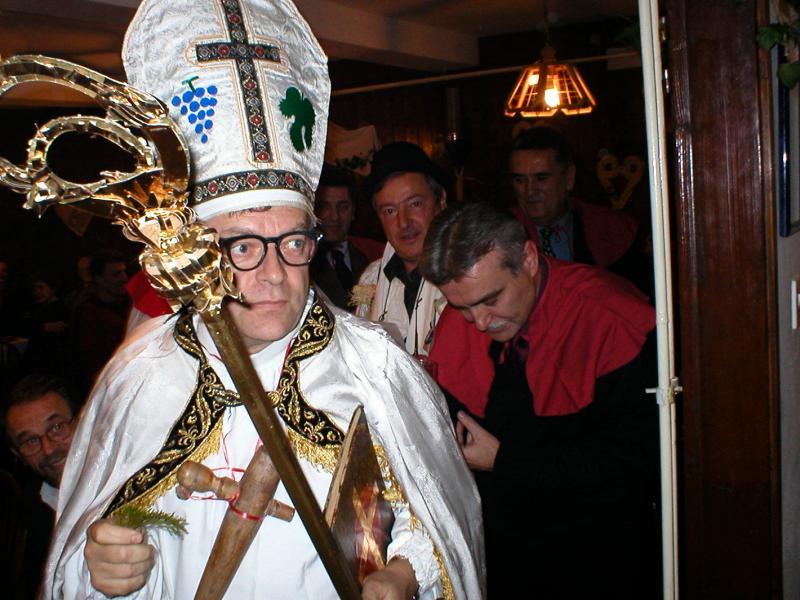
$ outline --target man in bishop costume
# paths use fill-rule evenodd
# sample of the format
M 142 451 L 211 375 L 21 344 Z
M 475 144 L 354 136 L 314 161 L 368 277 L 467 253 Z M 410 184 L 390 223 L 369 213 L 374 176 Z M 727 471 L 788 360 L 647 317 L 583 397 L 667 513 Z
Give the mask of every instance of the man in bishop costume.
M 385 568 L 366 578 L 364 598 L 481 598 L 484 592 L 483 544 L 478 494 L 456 443 L 441 393 L 417 362 L 377 327 L 321 302 L 309 286 L 309 266 L 315 245 L 313 195 L 322 162 L 330 87 L 325 56 L 304 20 L 289 0 L 144 0 L 127 32 L 122 55 L 130 84 L 164 100 L 190 148 L 193 171 L 193 205 L 200 220 L 217 230 L 243 298 L 228 305 L 265 390 L 271 390 L 277 412 L 317 501 L 324 506 L 348 421 L 357 407 L 362 405 L 378 452 L 387 458 L 394 519 Z M 175 492 L 177 469 L 188 460 L 202 463 L 217 475 L 238 479 L 261 443 L 207 329 L 195 314 L 158 317 L 142 325 L 105 367 L 77 428 L 62 482 L 57 525 L 43 589 L 44 598 L 192 598 L 228 504 L 198 493 L 182 501 Z M 288 522 L 266 517 L 225 596 L 238 599 L 335 599 L 334 587 L 299 517 Z M 189 531 L 180 538 L 156 528 L 143 533 L 118 526 L 108 517 L 125 505 L 165 511 L 186 519 Z M 282 483 L 274 498 L 292 504 Z

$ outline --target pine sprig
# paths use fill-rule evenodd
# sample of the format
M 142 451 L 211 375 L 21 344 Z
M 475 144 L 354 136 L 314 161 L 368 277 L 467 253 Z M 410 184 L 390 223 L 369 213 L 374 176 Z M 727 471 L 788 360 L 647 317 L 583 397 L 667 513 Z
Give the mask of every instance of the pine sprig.
M 144 509 L 130 505 L 125 505 L 113 513 L 113 519 L 117 525 L 129 528 L 136 529 L 141 527 L 150 528 L 163 528 L 169 533 L 174 536 L 181 536 L 187 533 L 187 522 L 186 520 L 171 513 L 149 509 Z

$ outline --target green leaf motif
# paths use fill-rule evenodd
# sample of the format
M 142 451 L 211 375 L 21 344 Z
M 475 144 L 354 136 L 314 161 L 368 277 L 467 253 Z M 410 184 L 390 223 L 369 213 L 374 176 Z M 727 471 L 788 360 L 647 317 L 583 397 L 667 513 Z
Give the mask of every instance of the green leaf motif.
M 310 148 L 312 144 L 313 128 L 316 118 L 313 106 L 307 98 L 304 98 L 297 88 L 291 87 L 287 89 L 284 99 L 280 102 L 279 107 L 282 114 L 288 118 L 294 117 L 294 121 L 290 127 L 290 138 L 294 147 L 299 153 Z
M 776 24 L 771 24 L 767 26 L 759 28 L 757 35 L 757 41 L 760 47 L 766 50 L 770 50 L 774 45 L 781 42 L 784 35 L 788 32 L 789 28 L 787 26 Z
M 792 89 L 800 80 L 800 61 L 796 61 L 791 63 L 787 63 L 780 66 L 778 70 L 778 76 L 782 84 L 787 88 Z

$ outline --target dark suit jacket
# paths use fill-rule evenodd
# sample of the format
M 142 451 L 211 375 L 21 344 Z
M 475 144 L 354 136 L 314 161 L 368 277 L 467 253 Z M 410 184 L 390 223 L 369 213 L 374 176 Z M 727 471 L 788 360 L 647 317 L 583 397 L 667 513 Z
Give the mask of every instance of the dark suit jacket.
M 328 259 L 327 255 L 328 247 L 323 243 L 318 251 L 311 264 L 311 276 L 314 283 L 335 305 L 346 310 L 353 310 L 349 305 L 349 291 L 343 287 Z M 353 278 L 356 283 L 360 275 L 369 263 L 367 257 L 352 244 L 348 242 Z
M 641 250 L 641 243 L 637 243 L 638 225 L 633 217 L 623 211 L 588 203 L 575 198 L 571 198 L 574 207 L 572 236 L 573 262 L 595 265 L 608 270 L 629 280 L 652 298 L 653 296 L 652 259 Z M 537 226 L 526 217 L 519 207 L 515 206 L 510 210 L 524 225 L 531 240 L 539 245 Z

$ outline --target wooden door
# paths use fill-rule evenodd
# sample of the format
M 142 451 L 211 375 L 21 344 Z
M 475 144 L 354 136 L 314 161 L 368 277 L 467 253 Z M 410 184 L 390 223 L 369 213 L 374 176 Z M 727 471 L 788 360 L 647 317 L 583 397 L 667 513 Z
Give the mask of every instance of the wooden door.
M 757 26 L 766 22 L 767 0 L 665 0 L 671 87 L 669 127 L 674 138 L 673 205 L 677 273 L 680 367 L 684 392 L 680 405 L 681 500 L 681 595 L 685 598 L 780 598 L 780 529 L 778 453 L 778 412 L 775 259 L 771 139 L 770 68 L 768 57 L 755 43 Z

